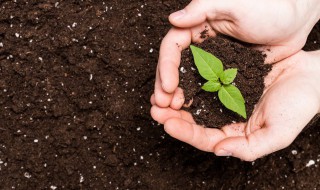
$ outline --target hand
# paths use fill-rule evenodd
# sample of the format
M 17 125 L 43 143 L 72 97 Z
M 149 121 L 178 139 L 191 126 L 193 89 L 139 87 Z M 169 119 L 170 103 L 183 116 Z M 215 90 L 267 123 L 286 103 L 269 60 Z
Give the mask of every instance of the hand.
M 169 20 L 175 26 L 181 28 L 188 28 L 191 32 L 193 41 L 201 42 L 200 33 L 207 28 L 210 29 L 211 35 L 215 35 L 217 33 L 221 33 L 238 39 L 245 42 L 262 45 L 261 50 L 271 49 L 265 52 L 269 55 L 268 62 L 276 62 L 289 56 L 300 50 L 304 45 L 308 35 L 313 27 L 320 17 L 320 4 L 318 0 L 310 0 L 307 4 L 305 0 L 286 0 L 282 1 L 274 0 L 262 0 L 258 1 L 248 0 L 193 0 L 186 8 L 170 15 Z
M 219 156 L 233 156 L 248 161 L 252 161 L 265 155 L 284 148 L 291 144 L 292 142 L 307 124 L 316 114 L 320 112 L 320 88 L 319 84 L 320 78 L 320 49 L 319 51 L 309 52 L 301 51 L 294 55 L 274 65 L 272 70 L 266 78 L 265 83 L 266 87 L 260 100 L 247 123 L 238 123 L 225 126 L 221 129 L 205 128 L 196 124 L 192 118 L 191 114 L 182 110 L 178 111 L 171 108 L 161 108 L 156 105 L 154 97 L 150 100 L 153 105 L 151 110 L 151 114 L 154 119 L 160 123 L 164 124 L 165 131 L 170 135 L 197 148 L 205 151 L 212 152 Z
M 169 107 L 176 109 L 183 104 L 183 96 L 177 88 L 179 81 L 179 77 L 178 68 L 180 63 L 181 51 L 189 46 L 191 42 L 202 42 L 201 31 L 208 30 L 208 36 L 215 36 L 218 32 L 233 37 L 242 41 L 260 45 L 255 47 L 265 52 L 267 56 L 266 62 L 271 63 L 277 62 L 299 51 L 304 45 L 308 35 L 314 25 L 320 19 L 320 5 L 319 0 L 288 0 L 279 1 L 277 0 L 262 0 L 258 1 L 248 0 L 193 0 L 186 8 L 170 15 L 168 20 L 177 28 L 172 28 L 163 40 L 161 45 L 155 85 L 155 96 L 156 104 L 161 107 Z

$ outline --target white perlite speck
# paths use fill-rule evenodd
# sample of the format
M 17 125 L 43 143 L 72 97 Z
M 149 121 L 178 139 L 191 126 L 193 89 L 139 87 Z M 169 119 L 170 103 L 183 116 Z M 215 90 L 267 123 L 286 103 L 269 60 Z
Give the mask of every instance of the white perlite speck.
M 1 41 L 0 43 L 0 47 L 3 47 L 3 43 Z
M 297 155 L 297 150 L 293 150 L 290 152 L 294 155 Z
M 196 112 L 196 115 L 199 115 L 200 114 L 202 110 L 200 109 L 199 108 Z
M 57 187 L 53 185 L 49 187 L 51 188 L 50 189 L 54 190 L 58 188 Z
M 31 175 L 27 172 L 25 172 L 24 175 L 24 177 L 29 178 L 31 178 Z
M 183 67 L 181 67 L 180 70 L 181 73 L 186 73 L 187 72 L 185 68 Z
M 80 174 L 80 182 L 81 184 L 84 180 L 84 177 Z
M 309 160 L 309 161 L 306 165 L 306 167 L 309 167 L 315 164 L 315 161 L 313 160 Z

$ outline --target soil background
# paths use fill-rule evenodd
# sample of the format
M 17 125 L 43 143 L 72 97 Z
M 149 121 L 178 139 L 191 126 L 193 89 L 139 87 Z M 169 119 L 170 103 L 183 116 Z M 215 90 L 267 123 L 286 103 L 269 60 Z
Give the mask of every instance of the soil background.
M 306 130 L 288 148 L 253 162 L 243 162 L 238 159 L 217 157 L 212 154 L 199 151 L 166 135 L 162 127 L 152 120 L 149 114 L 149 98 L 152 92 L 160 42 L 170 27 L 167 17 L 170 13 L 183 7 L 188 4 L 187 0 L 168 1 L 142 0 L 110 0 L 106 1 L 80 0 L 59 1 L 55 0 L 1 0 L 0 6 L 0 189 L 320 189 L 320 169 L 319 122 Z M 320 49 L 320 24 L 318 23 L 310 36 L 305 50 Z M 314 165 L 306 167 L 310 160 L 316 161 Z

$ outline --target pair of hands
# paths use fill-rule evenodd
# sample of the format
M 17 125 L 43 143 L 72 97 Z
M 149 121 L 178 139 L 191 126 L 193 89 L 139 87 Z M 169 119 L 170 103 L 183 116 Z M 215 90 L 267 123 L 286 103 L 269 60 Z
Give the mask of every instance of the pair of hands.
M 259 1 L 247 0 L 234 1 L 230 0 L 193 0 L 186 8 L 170 15 L 169 20 L 175 26 L 171 29 L 163 40 L 160 49 L 160 53 L 156 76 L 155 91 L 151 98 L 152 107 L 151 112 L 152 117 L 160 123 L 164 124 L 165 131 L 170 135 L 180 140 L 190 144 L 201 150 L 212 152 L 219 156 L 233 156 L 244 160 L 251 161 L 268 154 L 286 147 L 291 143 L 307 124 L 320 110 L 320 87 L 317 83 L 320 79 L 320 51 L 306 52 L 301 50 L 313 26 L 320 18 L 320 5 L 319 0 L 310 0 L 306 2 L 302 0 L 287 0 L 283 1 L 273 0 L 263 0 Z M 218 33 L 225 34 L 246 42 L 257 44 L 256 48 L 265 52 L 267 56 L 266 63 L 275 63 L 272 70 L 265 79 L 265 91 L 247 123 L 238 123 L 225 126 L 220 129 L 205 128 L 196 124 L 190 113 L 180 110 L 184 102 L 183 90 L 178 88 L 179 78 L 179 67 L 181 55 L 181 51 L 189 46 L 191 42 L 202 43 L 201 32 L 209 28 L 208 34 L 213 37 Z

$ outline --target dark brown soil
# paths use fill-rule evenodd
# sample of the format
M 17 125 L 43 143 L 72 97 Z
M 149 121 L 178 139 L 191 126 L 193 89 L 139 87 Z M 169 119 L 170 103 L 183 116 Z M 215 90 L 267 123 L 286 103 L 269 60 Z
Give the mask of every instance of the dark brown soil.
M 319 144 L 319 122 L 302 133 L 290 147 L 252 163 L 243 162 L 237 159 L 216 157 L 212 154 L 199 151 L 166 135 L 161 126 L 152 120 L 149 113 L 149 98 L 152 93 L 159 48 L 161 40 L 170 27 L 167 17 L 170 13 L 187 5 L 187 0 L 170 1 L 142 0 L 110 0 L 106 1 L 86 0 L 82 1 L 76 0 L 63 1 L 51 0 L 2 0 L 0 4 L 0 158 L 0 189 L 231 189 L 320 189 L 319 170 L 320 149 Z M 319 27 L 316 27 L 310 38 L 308 50 L 319 49 Z M 310 160 L 315 160 L 315 165 L 305 167 Z
M 259 52 L 248 48 L 236 42 L 233 42 L 225 38 L 217 37 L 216 38 L 207 40 L 201 44 L 197 44 L 197 46 L 213 54 L 222 61 L 225 69 L 232 68 L 238 68 L 238 73 L 234 81 L 234 85 L 238 87 L 246 101 L 245 103 L 248 117 L 249 118 L 253 110 L 254 106 L 258 101 L 263 92 L 264 86 L 264 78 L 271 69 L 271 65 L 264 64 L 264 56 Z M 192 113 L 196 122 L 201 125 L 205 125 L 207 127 L 220 127 L 229 123 L 239 121 L 245 121 L 241 116 L 225 108 L 219 100 L 217 93 L 212 93 L 202 90 L 201 87 L 206 81 L 199 74 L 194 63 L 192 54 L 189 48 L 182 55 L 182 61 L 180 69 L 180 85 L 184 92 L 186 98 L 186 102 L 193 101 L 192 105 L 186 110 Z

